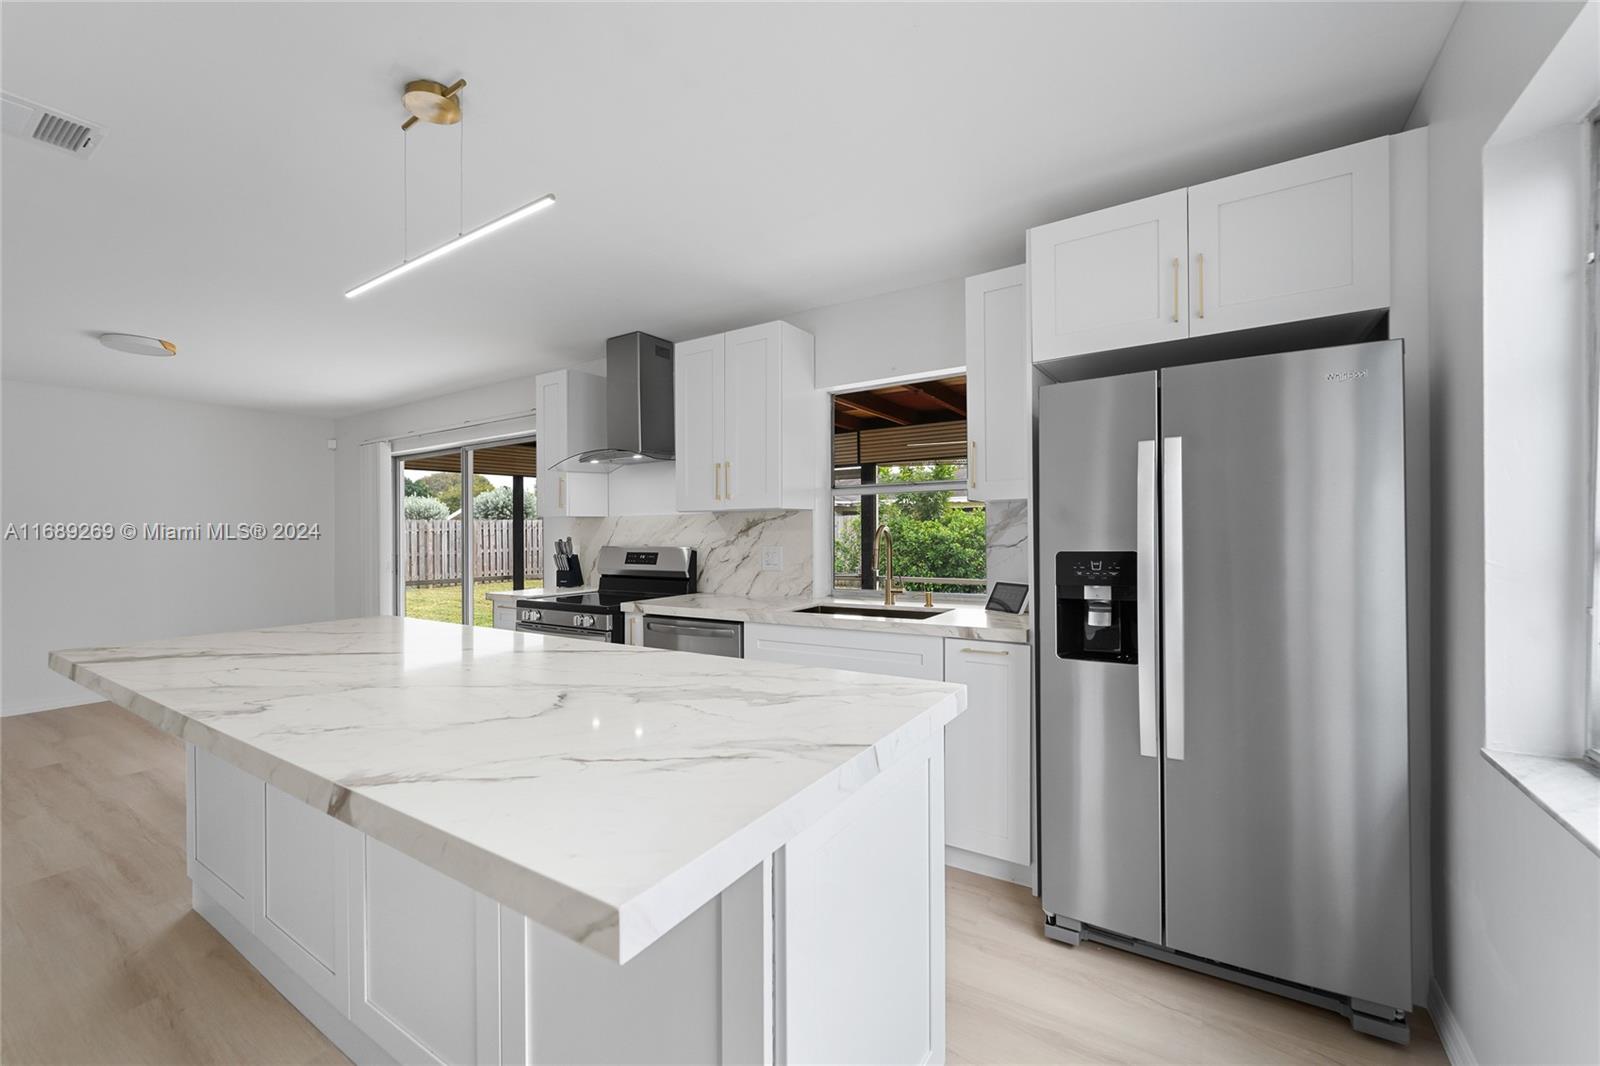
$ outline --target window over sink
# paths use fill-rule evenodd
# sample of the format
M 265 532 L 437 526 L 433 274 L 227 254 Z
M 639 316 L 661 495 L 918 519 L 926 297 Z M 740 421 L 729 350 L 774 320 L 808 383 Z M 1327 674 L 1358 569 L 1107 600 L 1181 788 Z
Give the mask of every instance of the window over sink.
M 875 531 L 887 525 L 892 542 L 896 586 L 911 592 L 979 594 L 985 591 L 987 564 L 985 504 L 968 498 L 968 466 L 965 374 L 836 394 L 832 401 L 834 520 L 834 589 L 881 590 L 885 561 L 877 555 Z

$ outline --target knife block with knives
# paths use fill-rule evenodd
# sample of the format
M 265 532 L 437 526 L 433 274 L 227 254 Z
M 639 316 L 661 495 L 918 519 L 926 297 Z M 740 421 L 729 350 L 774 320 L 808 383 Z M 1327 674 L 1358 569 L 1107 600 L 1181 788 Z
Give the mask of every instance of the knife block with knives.
M 554 547 L 556 586 L 560 588 L 571 588 L 583 586 L 583 578 L 580 561 L 575 551 L 571 538 L 563 538 L 555 540 Z

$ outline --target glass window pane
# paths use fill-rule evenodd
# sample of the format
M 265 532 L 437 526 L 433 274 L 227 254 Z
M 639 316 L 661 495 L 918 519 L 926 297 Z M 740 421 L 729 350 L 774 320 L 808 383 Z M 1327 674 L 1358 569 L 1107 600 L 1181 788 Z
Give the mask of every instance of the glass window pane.
M 459 623 L 463 620 L 462 596 L 461 487 L 459 450 L 402 459 L 403 493 L 400 535 L 397 539 L 403 585 L 403 613 L 407 617 Z
M 488 593 L 518 589 L 537 589 L 542 585 L 539 561 L 541 540 L 534 489 L 535 451 L 532 442 L 517 442 L 471 449 L 474 489 L 472 507 L 473 625 L 493 626 L 493 603 Z
M 836 496 L 834 504 L 834 583 L 836 589 L 881 588 L 882 560 L 874 557 L 873 534 L 878 525 L 887 525 L 892 536 L 896 582 L 914 591 L 982 593 L 986 586 L 987 549 L 985 504 L 967 499 L 961 490 L 944 491 L 872 494 L 865 496 Z M 875 564 L 864 574 L 863 558 Z

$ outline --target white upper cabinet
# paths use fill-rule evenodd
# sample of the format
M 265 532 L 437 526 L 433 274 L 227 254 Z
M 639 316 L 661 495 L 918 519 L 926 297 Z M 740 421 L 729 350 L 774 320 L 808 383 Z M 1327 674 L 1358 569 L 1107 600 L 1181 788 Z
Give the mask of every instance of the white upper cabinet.
M 1027 250 L 1032 321 L 1033 357 L 1036 361 L 1183 338 L 1189 334 L 1185 277 L 1188 248 L 1186 193 L 1180 190 L 1038 227 L 1028 232 Z
M 976 500 L 1025 499 L 1028 494 L 1031 467 L 1030 366 L 1027 349 L 1025 310 L 1025 267 L 1015 266 L 966 279 L 966 329 L 969 498 Z
M 682 511 L 708 511 L 719 508 L 722 494 L 722 455 L 721 383 L 724 359 L 724 337 L 718 335 L 674 345 L 674 376 L 675 472 L 678 509 Z
M 1191 335 L 1201 335 L 1385 307 L 1390 304 L 1389 147 L 1387 137 L 1366 142 L 1189 188 L 1189 242 L 1192 302 Z
M 1027 265 L 1032 359 L 1039 361 L 1386 307 L 1390 304 L 1389 140 L 1381 138 L 1038 227 L 1027 232 Z
M 603 516 L 608 513 L 609 483 L 606 475 L 554 471 L 549 469 L 574 453 L 601 446 L 605 431 L 605 379 L 571 370 L 558 370 L 536 377 L 537 410 L 536 464 L 539 512 L 543 516 Z
M 817 507 L 827 446 L 827 397 L 814 388 L 814 344 L 810 335 L 786 323 L 774 322 L 675 345 L 676 498 L 680 512 Z
M 782 332 L 781 322 L 732 331 L 724 335 L 723 426 L 723 501 L 741 509 L 781 507 L 782 486 Z

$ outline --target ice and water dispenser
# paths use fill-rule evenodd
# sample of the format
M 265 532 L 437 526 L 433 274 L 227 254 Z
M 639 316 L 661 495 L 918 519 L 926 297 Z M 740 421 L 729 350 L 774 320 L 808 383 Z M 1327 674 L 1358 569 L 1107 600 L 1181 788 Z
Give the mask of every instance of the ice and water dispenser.
M 1057 653 L 1059 658 L 1136 664 L 1137 660 L 1136 573 L 1136 552 L 1060 552 L 1056 553 Z

